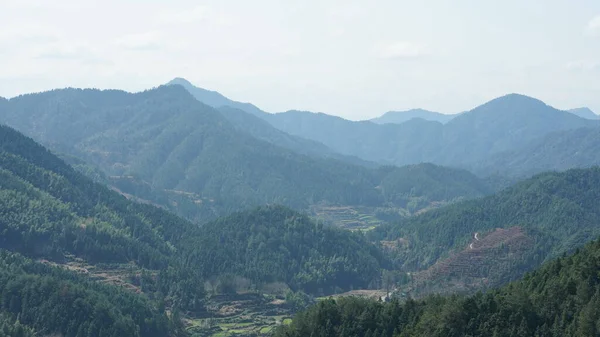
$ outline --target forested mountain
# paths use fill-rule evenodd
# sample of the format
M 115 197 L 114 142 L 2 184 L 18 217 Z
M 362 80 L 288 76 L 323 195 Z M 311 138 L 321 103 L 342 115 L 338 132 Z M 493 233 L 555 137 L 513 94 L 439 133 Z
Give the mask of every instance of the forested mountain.
M 381 116 L 376 118 L 371 119 L 370 121 L 377 124 L 400 124 L 414 118 L 420 118 L 429 121 L 433 121 L 443 123 L 445 123 L 449 121 L 453 118 L 457 116 L 457 114 L 444 114 L 436 112 L 426 110 L 422 109 L 412 109 L 405 111 L 390 111 L 385 113 Z
M 161 337 L 181 335 L 181 323 L 169 318 L 163 308 L 158 308 L 147 297 L 115 287 L 108 286 L 71 272 L 44 265 L 25 258 L 20 255 L 0 250 L 0 293 L 2 300 L 0 304 L 0 336 L 12 337 L 41 336 L 75 336 L 79 337 L 96 336 L 116 337 L 127 336 L 138 337 L 152 336 Z
M 135 203 L 80 174 L 44 148 L 11 128 L 0 126 L 0 280 L 0 327 L 6 335 L 16 331 L 79 336 L 162 336 L 179 334 L 181 328 L 179 318 L 165 313 L 184 311 L 189 315 L 202 314 L 205 310 L 205 280 L 211 280 L 219 292 L 236 292 L 237 285 L 229 281 L 244 277 L 254 290 L 271 283 L 279 283 L 294 290 L 302 290 L 312 294 L 326 294 L 377 284 L 381 269 L 390 266 L 379 249 L 359 234 L 315 224 L 305 216 L 284 207 L 265 207 L 233 215 L 199 227 L 154 206 Z
M 291 325 L 279 329 L 274 336 L 339 336 L 350 337 L 357 336 L 433 337 L 492 336 L 507 337 L 511 336 L 524 337 L 528 336 L 571 337 L 597 336 L 600 331 L 600 279 L 597 274 L 600 269 L 600 241 L 595 241 L 573 255 L 548 262 L 540 269 L 527 275 L 521 280 L 485 294 L 479 293 L 469 297 L 431 297 L 421 301 L 409 300 L 402 304 L 396 300 L 385 303 L 353 298 L 330 299 L 321 302 L 295 317 Z
M 183 272 L 179 267 L 175 246 L 181 238 L 196 230 L 196 226 L 154 207 L 136 204 L 81 175 L 32 140 L 5 126 L 0 126 L 0 250 L 2 307 L 0 311 L 8 314 L 7 321 L 19 317 L 20 322 L 45 335 L 59 334 L 77 336 L 165 336 L 173 328 L 163 308 L 159 310 L 144 296 L 139 296 L 121 288 L 96 285 L 77 275 L 25 259 L 19 253 L 36 259 L 49 260 L 70 270 L 74 261 L 82 261 L 89 267 L 103 265 L 108 269 L 123 265 L 132 270 L 164 270 L 156 273 L 152 288 L 143 288 L 147 295 L 170 303 L 176 308 L 192 310 L 196 299 L 202 299 L 205 293 L 196 286 L 202 282 L 194 271 Z
M 197 268 L 203 275 L 223 275 L 232 274 L 246 277 L 257 283 L 285 282 L 294 289 L 300 289 L 313 294 L 338 292 L 358 288 L 367 288 L 378 283 L 381 269 L 389 266 L 382 254 L 375 246 L 368 243 L 362 235 L 317 224 L 305 216 L 283 207 L 276 206 L 261 208 L 251 212 L 237 213 L 202 226 L 199 240 L 190 254 L 186 259 L 193 261 L 189 268 Z
M 332 159 L 314 158 L 291 151 L 256 138 L 236 127 L 219 112 L 195 99 L 180 86 L 172 85 L 134 94 L 114 90 L 66 89 L 21 96 L 11 99 L 0 113 L 1 120 L 38 140 L 55 150 L 80 158 L 101 170 L 122 191 L 165 206 L 191 219 L 208 219 L 236 210 L 268 203 L 285 205 L 300 209 L 319 203 L 348 205 L 383 206 L 389 202 L 377 187 L 381 185 L 383 178 L 378 171 Z M 264 137 L 280 137 L 293 146 L 302 147 L 301 141 L 282 134 L 272 133 Z M 249 116 L 241 116 L 259 128 L 264 127 Z M 420 197 L 414 194 L 409 197 Z
M 500 152 L 515 149 L 530 141 L 554 131 L 566 130 L 589 126 L 597 126 L 598 122 L 584 119 L 567 112 L 554 109 L 538 100 L 520 95 L 512 94 L 495 99 L 472 110 L 461 114 L 445 124 L 420 120 L 412 120 L 399 125 L 390 124 L 378 125 L 368 122 L 354 122 L 323 114 L 293 111 L 264 116 L 270 123 L 287 133 L 318 141 L 343 154 L 352 155 L 368 160 L 399 165 L 423 162 L 431 162 L 444 165 L 461 166 L 468 162 L 485 161 L 490 155 Z
M 387 247 L 392 247 L 398 262 L 409 272 L 429 268 L 427 272 L 414 276 L 429 282 L 448 284 L 448 280 L 469 282 L 485 280 L 487 286 L 493 286 L 515 278 L 549 259 L 574 250 L 586 242 L 600 235 L 600 211 L 596 203 L 600 195 L 600 167 L 586 169 L 575 169 L 562 173 L 546 173 L 538 175 L 492 196 L 447 206 L 403 221 L 395 225 L 385 226 L 375 229 L 370 234 L 374 240 L 386 239 Z
M 573 109 L 568 110 L 568 111 L 580 117 L 588 119 L 600 119 L 600 116 L 599 116 L 590 109 L 586 107 L 585 107 Z
M 489 160 L 472 165 L 471 169 L 482 175 L 501 172 L 510 174 L 517 177 L 522 177 L 546 171 L 562 171 L 572 168 L 582 168 L 600 165 L 600 128 L 580 128 L 573 130 L 554 132 L 528 143 L 517 149 L 492 156 Z

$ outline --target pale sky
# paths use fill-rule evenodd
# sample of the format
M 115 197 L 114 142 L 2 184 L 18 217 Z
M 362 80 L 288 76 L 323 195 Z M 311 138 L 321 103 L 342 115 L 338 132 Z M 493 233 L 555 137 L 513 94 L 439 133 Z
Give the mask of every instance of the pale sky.
M 600 0 L 382 0 L 360 1 L 338 0 L 180 0 L 176 1 L 140 0 L 0 0 L 0 97 L 64 87 L 114 88 L 137 92 L 164 83 L 175 77 L 183 77 L 200 87 L 218 91 L 232 99 L 250 102 L 271 113 L 291 109 L 319 111 L 355 120 L 375 117 L 386 111 L 422 108 L 448 113 L 466 110 L 495 97 L 514 92 L 533 96 L 561 109 L 587 106 L 600 114 Z

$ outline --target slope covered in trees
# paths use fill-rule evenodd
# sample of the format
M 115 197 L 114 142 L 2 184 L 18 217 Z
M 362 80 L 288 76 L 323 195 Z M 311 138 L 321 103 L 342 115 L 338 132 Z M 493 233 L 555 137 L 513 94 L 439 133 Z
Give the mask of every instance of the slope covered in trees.
M 172 321 L 162 308 L 158 308 L 147 298 L 116 287 L 107 286 L 70 272 L 36 263 L 17 254 L 0 250 L 0 292 L 2 300 L 0 304 L 0 335 L 12 336 L 57 335 L 84 337 L 93 336 L 119 337 L 124 336 L 152 336 L 161 337 L 178 334 L 180 323 Z
M 582 168 L 600 165 L 600 128 L 581 128 L 577 129 L 552 133 L 528 143 L 517 149 L 492 156 L 488 161 L 479 163 L 472 166 L 473 171 L 482 174 L 487 174 L 500 172 L 507 173 L 517 177 L 522 177 L 546 171 L 562 171 L 573 168 Z
M 156 207 L 134 203 L 83 176 L 32 140 L 5 126 L 0 126 L 0 193 L 1 223 L 0 247 L 20 252 L 25 255 L 62 261 L 66 255 L 74 255 L 91 263 L 132 263 L 148 269 L 165 269 L 169 266 L 179 270 L 194 271 L 198 279 L 218 276 L 225 273 L 248 277 L 257 282 L 273 282 L 280 281 L 304 287 L 299 278 L 308 284 L 313 282 L 320 287 L 332 287 L 337 284 L 346 289 L 345 281 L 351 282 L 348 286 L 365 286 L 367 279 L 374 277 L 383 261 L 378 251 L 359 235 L 317 225 L 303 215 L 283 207 L 268 207 L 240 213 L 200 227 L 194 225 Z M 329 263 L 356 271 L 366 260 L 372 265 L 369 272 L 354 274 L 356 278 L 367 277 L 355 284 L 353 279 L 326 273 L 333 268 Z M 271 263 L 275 257 L 282 266 L 292 268 L 287 271 L 271 269 L 252 264 Z M 249 265 L 238 258 L 254 259 Z M 230 253 L 242 248 L 241 256 Z M 218 263 L 210 260 L 210 256 L 220 259 Z
M 485 294 L 479 293 L 469 297 L 431 297 L 421 301 L 408 300 L 405 304 L 395 301 L 385 303 L 353 298 L 332 299 L 323 301 L 296 316 L 291 325 L 279 329 L 274 336 L 339 336 L 350 337 L 354 336 L 441 337 L 477 336 L 524 337 L 529 336 L 568 337 L 580 337 L 597 336 L 600 331 L 600 278 L 598 272 L 600 268 L 600 241 L 595 241 L 573 255 L 548 262 L 540 269 L 527 275 L 521 280 Z
M 486 268 L 482 263 L 481 270 L 490 286 L 518 277 L 524 272 L 536 267 L 542 262 L 563 253 L 572 251 L 586 242 L 600 235 L 600 211 L 597 206 L 597 201 L 600 196 L 600 167 L 586 169 L 575 169 L 562 173 L 543 173 L 494 195 L 477 200 L 467 201 L 428 212 L 422 215 L 404 220 L 397 224 L 378 228 L 370 233 L 373 239 L 393 241 L 400 239 L 404 244 L 395 251 L 396 257 L 406 270 L 413 271 L 428 268 L 454 250 L 468 249 L 476 232 L 481 238 L 499 228 L 521 228 L 529 240 L 530 244 L 525 251 L 513 255 L 505 249 L 499 249 L 497 254 L 508 259 L 493 259 Z M 473 259 L 472 263 L 480 263 Z
M 26 334 L 32 331 L 46 334 L 57 333 L 67 336 L 163 336 L 177 334 L 180 329 L 179 319 L 166 314 L 167 310 L 195 315 L 205 313 L 205 280 L 216 280 L 221 292 L 236 291 L 236 287 L 227 281 L 240 277 L 250 280 L 253 290 L 270 283 L 283 283 L 288 287 L 317 295 L 349 290 L 355 287 L 366 287 L 377 281 L 381 268 L 390 266 L 377 247 L 369 243 L 362 235 L 316 224 L 303 215 L 283 207 L 267 207 L 240 213 L 199 227 L 154 206 L 134 203 L 77 172 L 37 143 L 8 127 L 0 126 L 0 271 L 0 316 L 0 327 L 7 335 L 18 330 Z M 94 269 L 118 272 L 116 286 L 100 285 L 97 280 L 109 281 L 108 277 L 90 271 Z M 81 275 L 63 269 L 80 270 Z
M 0 113 L 0 119 L 53 149 L 80 158 L 103 171 L 122 191 L 165 206 L 188 218 L 202 220 L 245 208 L 266 204 L 282 204 L 299 209 L 306 209 L 309 205 L 322 203 L 347 205 L 382 206 L 390 202 L 376 187 L 381 185 L 384 178 L 375 170 L 333 159 L 315 158 L 297 153 L 256 138 L 236 127 L 217 111 L 195 99 L 180 86 L 172 85 L 134 94 L 113 90 L 91 90 L 67 89 L 22 96 L 11 99 Z M 267 138 L 275 136 L 294 141 L 285 134 L 269 134 Z M 264 128 L 253 121 L 252 125 Z
M 191 262 L 188 267 L 197 268 L 203 275 L 218 275 L 231 274 L 246 277 L 258 284 L 277 282 L 284 282 L 293 288 L 314 294 L 330 293 L 372 286 L 377 283 L 382 268 L 389 266 L 382 254 L 375 246 L 367 242 L 363 235 L 316 224 L 307 217 L 284 207 L 273 206 L 260 208 L 251 212 L 241 212 L 202 226 L 198 241 L 186 259 Z

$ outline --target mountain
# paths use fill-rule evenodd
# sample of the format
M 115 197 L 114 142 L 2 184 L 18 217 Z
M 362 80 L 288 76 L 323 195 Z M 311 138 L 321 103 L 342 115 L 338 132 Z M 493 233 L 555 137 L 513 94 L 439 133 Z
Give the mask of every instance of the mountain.
M 132 203 L 121 196 L 79 174 L 61 160 L 33 141 L 8 127 L 0 126 L 0 248 L 0 291 L 3 300 L 0 306 L 0 315 L 10 321 L 18 317 L 19 323 L 45 335 L 165 336 L 175 332 L 171 324 L 179 324 L 176 320 L 171 322 L 163 308 L 139 293 L 143 292 L 156 300 L 169 293 L 169 303 L 177 302 L 180 309 L 196 310 L 192 301 L 205 295 L 196 288 L 202 281 L 192 270 L 187 273 L 173 273 L 182 266 L 175 253 L 180 239 L 195 230 L 196 226 L 154 207 Z M 154 279 L 143 287 L 133 284 L 127 276 L 151 269 Z
M 162 205 L 188 218 L 201 221 L 242 209 L 265 204 L 282 204 L 299 209 L 305 209 L 314 204 L 355 205 L 374 207 L 384 206 L 389 202 L 377 187 L 384 177 L 377 171 L 330 158 L 318 158 L 300 154 L 254 137 L 233 124 L 218 111 L 198 101 L 179 85 L 172 85 L 134 94 L 114 90 L 66 89 L 22 96 L 11 99 L 0 113 L 0 120 L 31 136 L 56 151 L 80 158 L 93 167 L 98 167 L 121 192 L 133 195 L 147 202 Z M 270 133 L 260 133 L 265 137 L 278 138 L 290 146 L 303 146 L 300 140 L 268 129 Z M 264 124 L 258 122 L 251 116 L 224 109 L 227 116 L 249 120 L 250 128 L 264 128 Z
M 414 118 L 420 118 L 429 121 L 433 121 L 443 123 L 447 122 L 457 116 L 454 114 L 444 114 L 436 112 L 426 110 L 422 109 L 412 109 L 405 111 L 390 111 L 385 113 L 381 116 L 376 118 L 371 119 L 370 121 L 377 124 L 400 124 Z
M 216 109 L 225 117 L 241 132 L 245 132 L 258 139 L 293 151 L 297 153 L 315 157 L 337 159 L 351 164 L 360 165 L 373 168 L 379 166 L 375 163 L 366 161 L 356 157 L 346 156 L 336 153 L 321 143 L 295 136 L 290 135 L 274 127 L 264 120 L 242 110 L 226 106 Z
M 369 122 L 354 122 L 323 114 L 294 111 L 269 115 L 265 117 L 274 126 L 290 134 L 318 141 L 343 154 L 356 156 L 367 160 L 397 165 L 403 165 L 422 162 L 431 162 L 442 165 L 461 166 L 468 162 L 484 161 L 493 154 L 518 148 L 523 144 L 554 131 L 596 126 L 598 122 L 584 119 L 567 112 L 555 109 L 536 99 L 516 94 L 512 94 L 498 98 L 467 112 L 463 113 L 444 124 L 416 119 L 397 125 L 391 124 L 379 125 Z
M 214 108 L 227 107 L 238 109 L 259 117 L 262 117 L 268 113 L 261 110 L 252 104 L 239 102 L 231 100 L 216 91 L 212 91 L 197 87 L 192 84 L 184 78 L 175 78 L 165 85 L 178 85 L 182 86 L 201 102 Z
M 238 279 L 258 290 L 273 284 L 312 294 L 326 294 L 375 284 L 381 269 L 390 266 L 381 251 L 360 234 L 316 224 L 302 214 L 280 206 L 265 207 L 235 214 L 200 227 L 154 206 L 135 203 L 82 175 L 40 145 L 11 128 L 0 125 L 0 295 L 0 327 L 10 336 L 13 330 L 51 335 L 112 336 L 170 336 L 185 335 L 178 314 L 182 311 L 189 320 L 216 314 L 207 304 L 205 281 L 213 285 L 215 294 L 236 294 Z
M 485 159 L 491 154 L 518 148 L 526 143 L 551 132 L 589 126 L 599 126 L 597 122 L 583 119 L 566 112 L 555 109 L 536 99 L 516 94 L 511 94 L 493 100 L 453 119 L 445 125 L 441 152 L 437 162 L 441 164 L 456 163 L 457 158 L 464 158 L 473 162 Z
M 600 119 L 600 116 L 599 116 L 587 107 L 581 107 L 583 108 L 579 108 L 568 110 L 571 113 L 583 118 L 595 120 L 596 119 Z
M 498 172 L 509 173 L 516 177 L 523 177 L 546 171 L 562 171 L 573 168 L 582 168 L 600 165 L 600 130 L 596 128 L 580 128 L 578 129 L 555 132 L 525 144 L 520 148 L 510 151 L 500 153 L 493 156 L 484 162 L 478 163 L 469 168 L 482 175 Z
M 264 120 L 269 114 L 248 103 L 242 103 L 231 100 L 214 91 L 210 91 L 194 86 L 188 81 L 182 78 L 177 78 L 166 84 L 169 85 L 179 85 L 183 87 L 199 101 L 216 109 L 232 123 L 238 130 L 248 133 L 256 138 L 293 151 L 298 153 L 316 157 L 329 158 L 333 158 L 353 164 L 369 167 L 377 167 L 376 163 L 366 161 L 354 156 L 347 156 L 337 153 L 321 143 L 296 136 L 290 135 L 280 130 L 275 128 Z
M 316 224 L 306 216 L 282 207 L 273 206 L 260 208 L 250 212 L 241 212 L 202 226 L 200 233 L 201 239 L 187 258 L 194 261 L 193 268 L 197 268 L 203 275 L 239 275 L 261 283 L 284 282 L 294 289 L 299 289 L 314 294 L 333 293 L 335 289 L 346 290 L 357 288 L 365 288 L 377 283 L 380 276 L 380 271 L 387 263 L 381 252 L 375 246 L 368 243 L 363 236 L 347 231 Z
M 275 337 L 318 336 L 371 336 L 422 337 L 471 336 L 475 337 L 498 336 L 597 336 L 598 330 L 600 295 L 600 282 L 597 276 L 600 265 L 600 242 L 595 241 L 573 255 L 550 261 L 538 270 L 527 275 L 519 281 L 493 291 L 468 297 L 431 297 L 421 301 L 408 299 L 404 304 L 396 300 L 386 303 L 350 297 L 324 300 L 296 316 L 290 325 L 279 328 L 275 333 Z
M 600 167 L 586 169 L 575 169 L 560 173 L 543 173 L 496 194 L 480 199 L 458 203 L 403 220 L 396 224 L 374 229 L 370 235 L 377 240 L 388 240 L 383 243 L 393 250 L 397 260 L 405 271 L 411 271 L 415 282 L 422 289 L 440 289 L 449 290 L 453 287 L 474 288 L 489 287 L 507 282 L 538 266 L 543 262 L 567 252 L 571 252 L 593 238 L 600 236 L 600 213 L 595 203 L 600 194 Z
M 599 126 L 598 120 L 589 120 L 590 114 L 584 114 L 583 118 L 576 115 L 579 111 L 585 113 L 585 109 L 576 109 L 570 113 L 556 109 L 536 99 L 518 94 L 510 94 L 495 99 L 469 111 L 454 115 L 446 115 L 419 109 L 402 112 L 389 112 L 374 120 L 356 122 L 325 114 L 294 110 L 272 114 L 250 112 L 267 121 L 276 128 L 290 135 L 312 140 L 322 144 L 336 153 L 386 165 L 406 165 L 427 162 L 443 165 L 467 168 L 488 160 L 496 154 L 520 149 L 522 145 L 538 139 L 552 132 Z M 184 80 L 184 87 L 200 100 L 206 99 L 201 95 L 194 93 L 199 89 Z M 243 124 L 238 124 L 241 129 L 248 128 Z M 514 175 L 513 171 L 500 173 Z M 297 151 L 299 146 L 291 148 Z
M 342 118 L 319 113 L 295 111 L 289 111 L 268 116 L 267 120 L 276 127 L 288 133 L 321 142 L 339 153 L 356 156 L 368 160 L 385 164 L 402 165 L 426 162 L 432 162 L 433 155 L 436 151 L 443 126 L 441 123 L 427 121 L 420 119 L 414 119 L 399 125 L 391 124 L 380 125 L 368 121 L 354 122 Z

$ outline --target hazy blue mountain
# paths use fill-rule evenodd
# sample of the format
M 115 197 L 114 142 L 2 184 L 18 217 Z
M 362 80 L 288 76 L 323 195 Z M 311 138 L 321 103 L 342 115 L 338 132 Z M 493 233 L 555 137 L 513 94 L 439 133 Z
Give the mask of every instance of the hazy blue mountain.
M 528 142 L 551 132 L 598 125 L 598 121 L 591 121 L 551 107 L 538 100 L 522 95 L 512 94 L 495 99 L 472 110 L 461 114 L 445 124 L 416 119 L 400 124 L 389 124 L 379 125 L 368 121 L 354 122 L 320 113 L 293 111 L 265 116 L 267 120 L 276 127 L 288 133 L 305 138 L 316 140 L 343 154 L 354 155 L 367 160 L 400 165 L 423 162 L 431 162 L 444 165 L 462 166 L 467 162 L 483 161 L 493 154 L 517 148 Z
M 459 165 L 461 161 L 481 161 L 496 153 L 517 149 L 531 141 L 552 132 L 600 125 L 597 121 L 591 121 L 554 108 L 534 98 L 516 94 L 511 94 L 493 100 L 459 116 L 447 123 L 444 127 L 442 148 L 435 163 Z
M 578 129 L 570 130 L 551 133 L 547 135 L 525 144 L 521 147 L 512 151 L 503 152 L 493 156 L 486 161 L 473 164 L 471 169 L 481 174 L 487 174 L 500 172 L 509 173 L 514 176 L 519 177 L 527 176 L 545 171 L 561 171 L 573 168 L 581 168 L 600 165 L 600 128 L 580 128 Z
M 257 114 L 276 128 L 290 135 L 312 140 L 324 145 L 333 152 L 381 164 L 404 165 L 425 162 L 430 162 L 442 165 L 481 169 L 495 156 L 507 152 L 523 150 L 526 145 L 554 132 L 600 126 L 599 121 L 589 119 L 594 114 L 588 109 L 574 109 L 588 118 L 579 117 L 575 113 L 558 110 L 536 99 L 518 94 L 509 94 L 490 101 L 469 111 L 454 115 L 444 115 L 418 109 L 405 112 L 391 112 L 377 119 L 357 122 L 326 114 L 295 110 L 273 114 Z M 297 140 L 291 141 L 272 136 L 275 132 L 262 126 L 258 128 L 246 118 L 240 115 L 235 118 L 228 115 L 231 121 L 243 130 L 249 130 L 255 137 L 272 142 L 302 153 L 323 155 L 323 147 Z M 538 169 L 515 168 L 518 172 L 492 171 L 501 174 L 507 173 L 514 176 L 524 171 L 536 172 Z M 398 118 L 410 118 L 399 124 L 385 122 Z M 430 121 L 425 119 L 436 119 L 454 117 L 447 121 Z M 187 82 L 187 89 L 194 93 L 193 86 Z M 498 165 L 510 170 L 512 166 Z M 349 157 L 338 157 L 346 162 Z
M 234 101 L 215 91 L 212 91 L 197 87 L 192 84 L 184 78 L 176 78 L 167 83 L 167 85 L 181 85 L 197 99 L 203 103 L 214 108 L 224 107 L 227 106 L 245 111 L 259 117 L 263 117 L 267 113 L 261 110 L 252 104 Z
M 370 167 L 378 167 L 377 163 L 367 161 L 354 156 L 342 155 L 332 150 L 323 144 L 315 141 L 288 134 L 274 127 L 263 119 L 239 109 L 227 106 L 216 109 L 225 117 L 237 128 L 241 131 L 248 133 L 256 138 L 282 147 L 299 153 L 315 157 L 330 158 L 337 159 L 348 163 Z
M 568 111 L 580 117 L 588 119 L 600 119 L 600 116 L 595 113 L 590 109 L 586 107 L 581 107 L 583 108 L 579 108 L 568 110 Z
M 370 121 L 379 124 L 385 124 L 389 123 L 394 124 L 400 124 L 414 118 L 420 118 L 429 121 L 434 121 L 442 123 L 445 123 L 449 121 L 453 118 L 457 116 L 457 114 L 444 114 L 436 112 L 426 110 L 422 109 L 413 109 L 405 111 L 391 111 L 387 112 L 381 116 L 376 118 L 371 119 Z

